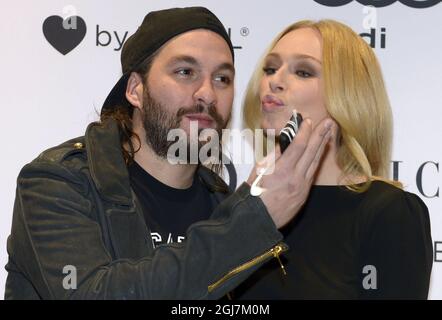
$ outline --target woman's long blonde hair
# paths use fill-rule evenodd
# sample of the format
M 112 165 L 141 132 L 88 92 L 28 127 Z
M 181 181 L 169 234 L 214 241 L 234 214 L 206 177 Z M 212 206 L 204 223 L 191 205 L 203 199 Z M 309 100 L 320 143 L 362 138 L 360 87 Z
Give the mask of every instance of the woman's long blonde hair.
M 402 187 L 399 182 L 389 180 L 389 173 L 392 143 L 392 114 L 379 63 L 372 49 L 362 38 L 346 25 L 333 20 L 321 20 L 317 22 L 305 20 L 291 25 L 281 32 L 272 42 L 261 60 L 248 85 L 244 101 L 244 119 L 247 126 L 253 129 L 260 127 L 261 119 L 261 105 L 259 95 L 260 82 L 263 75 L 264 60 L 266 55 L 273 49 L 278 41 L 289 32 L 302 28 L 311 28 L 318 31 L 322 38 L 322 47 L 323 53 L 322 60 L 325 104 L 327 111 L 339 126 L 337 161 L 343 172 L 343 177 L 350 177 L 363 176 L 367 182 L 362 184 L 347 186 L 351 189 L 360 192 L 367 190 L 372 180 L 382 180 L 397 186 Z

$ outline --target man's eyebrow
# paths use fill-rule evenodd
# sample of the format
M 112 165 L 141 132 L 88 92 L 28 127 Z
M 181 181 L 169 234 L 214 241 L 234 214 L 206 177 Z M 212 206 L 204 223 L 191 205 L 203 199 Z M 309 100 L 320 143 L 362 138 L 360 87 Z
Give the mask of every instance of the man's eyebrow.
M 173 57 L 168 64 L 171 65 L 184 62 L 194 66 L 199 66 L 200 64 L 194 57 L 186 55 L 181 55 Z M 235 69 L 233 65 L 233 64 L 226 62 L 225 63 L 221 63 L 216 69 L 217 71 L 222 70 L 227 70 L 235 74 Z
M 184 62 L 188 63 L 192 65 L 197 65 L 199 64 L 197 60 L 194 57 L 186 55 L 180 55 L 172 58 L 169 62 L 169 64 L 174 64 L 182 62 Z
M 294 54 L 291 56 L 297 59 L 311 59 L 317 62 L 322 65 L 322 61 L 312 56 L 305 54 Z M 276 58 L 281 59 L 279 54 L 275 53 L 269 53 L 266 58 Z
M 220 70 L 227 70 L 233 73 L 234 75 L 235 73 L 235 69 L 233 65 L 234 64 L 228 63 L 227 62 L 225 63 L 220 64 L 217 68 L 218 72 Z

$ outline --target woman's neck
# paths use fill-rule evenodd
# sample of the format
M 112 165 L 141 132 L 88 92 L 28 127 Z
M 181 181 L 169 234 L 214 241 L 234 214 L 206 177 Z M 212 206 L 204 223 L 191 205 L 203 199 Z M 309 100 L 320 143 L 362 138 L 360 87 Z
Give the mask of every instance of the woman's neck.
M 350 175 L 345 175 L 342 169 L 338 164 L 337 159 L 337 142 L 331 139 L 326 148 L 324 152 L 323 157 L 319 166 L 312 185 L 343 185 L 356 184 L 361 183 L 366 181 L 366 178 L 362 176 Z

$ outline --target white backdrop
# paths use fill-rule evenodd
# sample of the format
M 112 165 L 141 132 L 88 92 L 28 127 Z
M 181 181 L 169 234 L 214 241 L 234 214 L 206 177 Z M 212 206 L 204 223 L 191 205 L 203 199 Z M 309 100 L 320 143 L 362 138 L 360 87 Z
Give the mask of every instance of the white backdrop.
M 433 0 L 396 2 L 376 9 L 368 9 L 356 1 L 334 1 L 348 4 L 332 7 L 310 0 L 236 1 L 232 0 L 214 1 L 159 1 L 137 0 L 130 1 L 42 0 L 1 1 L 0 8 L 1 71 L 0 92 L 2 116 L 2 162 L 0 186 L 0 297 L 3 298 L 6 275 L 4 267 L 7 261 L 6 242 L 10 230 L 17 175 L 22 166 L 32 160 L 43 150 L 73 137 L 82 135 L 88 123 L 97 119 L 97 114 L 105 97 L 120 75 L 120 44 L 127 32 L 132 35 L 148 11 L 179 6 L 203 5 L 211 9 L 230 30 L 233 43 L 236 47 L 236 94 L 232 127 L 241 128 L 241 101 L 248 79 L 258 59 L 272 38 L 286 26 L 297 20 L 329 18 L 336 19 L 349 25 L 358 33 L 369 33 L 366 23 L 371 21 L 376 36 L 375 50 L 382 66 L 395 117 L 395 128 L 393 160 L 397 162 L 399 179 L 404 182 L 407 190 L 417 193 L 426 203 L 430 211 L 435 254 L 430 292 L 430 299 L 442 299 L 442 202 L 440 196 L 442 184 L 442 147 L 442 128 L 440 121 L 442 114 L 442 36 L 442 5 L 438 4 L 427 8 L 413 8 L 410 3 L 430 4 Z M 85 22 L 88 31 L 76 48 L 64 55 L 57 51 L 45 38 L 42 27 L 45 19 L 53 15 L 66 16 L 79 15 Z M 239 182 L 247 176 L 251 165 L 237 166 Z M 374 1 L 385 3 L 394 1 Z

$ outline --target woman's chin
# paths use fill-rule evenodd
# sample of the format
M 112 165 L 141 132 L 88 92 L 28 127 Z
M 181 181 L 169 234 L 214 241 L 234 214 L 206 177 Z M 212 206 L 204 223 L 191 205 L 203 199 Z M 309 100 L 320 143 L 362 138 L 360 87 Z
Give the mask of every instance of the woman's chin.
M 282 129 L 284 124 L 282 123 L 278 123 L 281 121 L 271 121 L 270 119 L 264 118 L 263 118 L 261 123 L 261 127 L 264 131 L 267 136 L 270 137 L 277 136 Z

